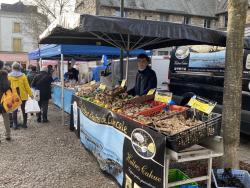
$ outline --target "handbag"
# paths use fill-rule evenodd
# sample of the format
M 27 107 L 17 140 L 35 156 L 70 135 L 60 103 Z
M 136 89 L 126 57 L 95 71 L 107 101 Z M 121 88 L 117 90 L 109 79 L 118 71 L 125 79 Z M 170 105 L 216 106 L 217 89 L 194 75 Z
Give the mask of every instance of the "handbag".
M 29 98 L 26 102 L 25 107 L 25 113 L 38 113 L 40 112 L 40 108 L 38 102 L 34 99 Z
M 3 95 L 1 99 L 1 106 L 3 106 L 4 111 L 8 113 L 11 112 L 15 111 L 20 105 L 21 107 L 22 101 L 16 90 L 8 89 Z
M 38 90 L 34 88 L 32 88 L 32 92 L 33 96 L 36 101 L 40 101 L 40 90 Z

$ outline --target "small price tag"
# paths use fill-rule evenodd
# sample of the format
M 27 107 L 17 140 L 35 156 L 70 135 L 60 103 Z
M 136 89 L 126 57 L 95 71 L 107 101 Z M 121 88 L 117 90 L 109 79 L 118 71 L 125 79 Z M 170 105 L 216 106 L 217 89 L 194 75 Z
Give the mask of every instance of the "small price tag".
M 168 92 L 166 93 L 162 93 L 156 92 L 155 97 L 155 99 L 153 100 L 164 103 L 168 103 L 172 98 L 172 93 Z
M 210 101 L 206 99 L 199 97 L 195 96 L 193 97 L 192 97 L 188 103 L 189 106 L 193 108 L 198 110 L 207 114 L 210 114 L 216 105 L 218 103 Z
M 123 81 L 122 79 L 121 87 L 124 88 L 126 84 L 127 80 L 125 78 Z
M 99 89 L 104 90 L 106 89 L 106 85 L 104 84 L 100 84 Z
M 155 93 L 155 89 L 150 89 L 147 94 L 148 95 L 153 95 Z
M 94 81 L 91 81 L 90 84 L 91 85 L 97 84 L 96 83 L 95 79 Z

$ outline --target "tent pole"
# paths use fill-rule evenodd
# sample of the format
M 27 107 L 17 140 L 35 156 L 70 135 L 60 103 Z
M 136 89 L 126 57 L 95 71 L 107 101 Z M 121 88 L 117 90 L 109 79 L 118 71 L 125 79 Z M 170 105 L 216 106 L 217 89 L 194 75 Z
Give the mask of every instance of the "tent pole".
M 123 78 L 123 66 L 124 52 L 122 48 L 120 51 L 120 82 Z M 120 13 L 121 13 L 120 17 L 124 17 L 124 0 L 120 0 Z
M 62 125 L 65 125 L 64 112 L 64 66 L 63 62 L 63 60 L 64 62 L 63 57 L 64 59 L 63 54 L 61 54 L 61 96 L 62 110 Z
M 41 70 L 42 66 L 42 58 L 40 58 L 39 61 L 39 72 Z
M 128 84 L 128 72 L 129 60 L 129 56 L 130 42 L 130 35 L 128 35 L 128 39 L 127 43 L 128 41 L 127 46 L 127 52 L 126 50 L 127 55 L 126 68 L 126 79 Z
M 112 75 L 112 89 L 116 88 L 115 87 L 114 76 L 114 63 L 112 58 L 111 61 L 111 65 L 112 71 L 111 69 Z

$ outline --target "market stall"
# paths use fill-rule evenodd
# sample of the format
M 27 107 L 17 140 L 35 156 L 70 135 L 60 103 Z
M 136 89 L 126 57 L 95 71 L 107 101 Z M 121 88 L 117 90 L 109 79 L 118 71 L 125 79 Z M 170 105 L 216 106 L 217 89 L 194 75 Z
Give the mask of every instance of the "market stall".
M 113 175 L 121 186 L 126 187 L 168 187 L 168 174 L 173 173 L 169 168 L 170 158 L 180 162 L 205 159 L 208 159 L 208 174 L 210 174 L 211 170 L 212 158 L 223 155 L 223 146 L 220 137 L 214 140 L 215 137 L 220 134 L 221 115 L 213 113 L 208 114 L 188 108 L 175 105 L 167 105 L 171 98 L 171 95 L 162 97 L 158 94 L 151 91 L 148 95 L 137 98 L 132 97 L 120 92 L 122 88 L 118 88 L 112 91 L 104 88 L 102 84 L 94 83 L 85 85 L 73 96 L 71 114 L 71 122 L 85 147 L 91 151 L 97 159 L 102 169 Z M 185 181 L 177 182 L 170 182 L 170 185 L 179 185 L 188 183 L 194 185 L 198 185 L 193 182 L 205 180 L 211 185 L 211 177 L 208 175 Z M 189 155 L 191 151 L 189 147 L 200 143 L 206 138 L 210 138 L 209 145 L 199 146 L 199 149 L 195 148 L 192 150 L 194 158 Z M 177 157 L 180 152 L 181 159 Z M 188 147 L 189 151 L 185 151 Z
M 81 87 L 72 100 L 71 123 L 80 134 L 81 143 L 95 155 L 102 169 L 113 175 L 121 186 L 126 188 L 151 187 L 172 187 L 187 184 L 192 187 L 197 187 L 197 181 L 207 181 L 207 187 L 211 188 L 211 178 L 212 158 L 223 156 L 223 143 L 220 134 L 221 115 L 211 112 L 216 103 L 197 96 L 191 99 L 186 107 L 171 105 L 171 94 L 167 93 L 160 94 L 157 90 L 151 91 L 146 95 L 135 99 L 119 91 L 123 89 L 124 84 L 116 90 L 110 91 L 101 83 L 91 83 Z M 46 30 L 40 37 L 40 43 L 67 43 L 105 45 L 118 47 L 128 52 L 136 48 L 153 49 L 171 46 L 206 44 L 220 46 L 226 46 L 226 33 L 188 25 L 174 23 L 143 20 L 74 14 L 75 22 L 65 17 L 59 19 Z M 175 180 L 175 171 L 168 168 L 171 161 L 182 162 L 202 159 L 208 159 L 208 170 L 206 175 L 190 179 L 186 178 Z M 250 48 L 249 43 L 245 39 L 245 48 Z
M 29 53 L 29 60 L 42 60 L 51 59 L 56 60 L 54 59 L 60 60 L 62 55 L 64 60 L 70 60 L 73 58 L 76 60 L 87 61 L 100 60 L 104 54 L 105 55 L 111 58 L 119 57 L 120 51 L 118 48 L 112 47 L 103 46 L 85 45 L 58 45 L 54 44 L 50 45 L 46 45 Z M 63 85 L 63 93 L 62 90 L 62 83 L 52 84 L 52 93 L 53 93 L 52 97 L 53 103 L 62 108 L 65 112 L 70 113 L 71 104 L 71 100 L 74 93 L 74 86 L 66 83 L 67 88 L 66 86 L 64 90 L 65 82 Z M 146 51 L 141 49 L 137 49 L 130 52 L 129 56 L 133 57 L 138 55 L 142 53 L 151 54 L 151 51 Z M 63 71 L 63 66 L 61 66 L 61 71 Z M 126 57 L 129 54 L 125 54 Z M 62 76 L 63 79 L 63 75 Z

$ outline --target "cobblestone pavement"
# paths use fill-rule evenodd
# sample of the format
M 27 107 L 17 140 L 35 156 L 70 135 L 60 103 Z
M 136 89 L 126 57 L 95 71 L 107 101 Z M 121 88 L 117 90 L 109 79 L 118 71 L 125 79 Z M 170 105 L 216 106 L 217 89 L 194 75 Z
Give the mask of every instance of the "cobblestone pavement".
M 31 117 L 29 124 L 30 124 L 27 130 L 22 129 L 11 132 L 13 140 L 9 143 L 4 139 L 4 127 L 0 119 L 0 133 L 1 137 L 0 150 L 0 188 L 81 188 L 114 188 L 118 187 L 114 180 L 102 173 L 97 162 L 91 154 L 84 149 L 73 132 L 70 132 L 68 126 L 62 126 L 60 122 L 60 114 L 55 106 L 50 107 L 50 113 L 49 118 L 52 123 L 44 124 L 37 124 Z
M 73 132 L 70 132 L 68 126 L 62 126 L 60 122 L 61 119 L 59 111 L 55 106 L 51 106 L 49 117 L 51 123 L 45 124 L 38 124 L 34 121 L 34 117 L 29 119 L 29 128 L 26 130 L 22 129 L 14 131 L 12 129 L 12 135 L 13 139 L 9 144 L 4 138 L 4 127 L 2 123 L 2 119 L 0 116 L 0 133 L 1 137 L 0 150 L 0 188 L 48 188 L 111 188 L 117 188 L 118 186 L 113 179 L 101 172 L 98 164 L 93 156 L 83 148 Z M 240 160 L 250 164 L 250 140 L 249 136 L 241 135 Z

